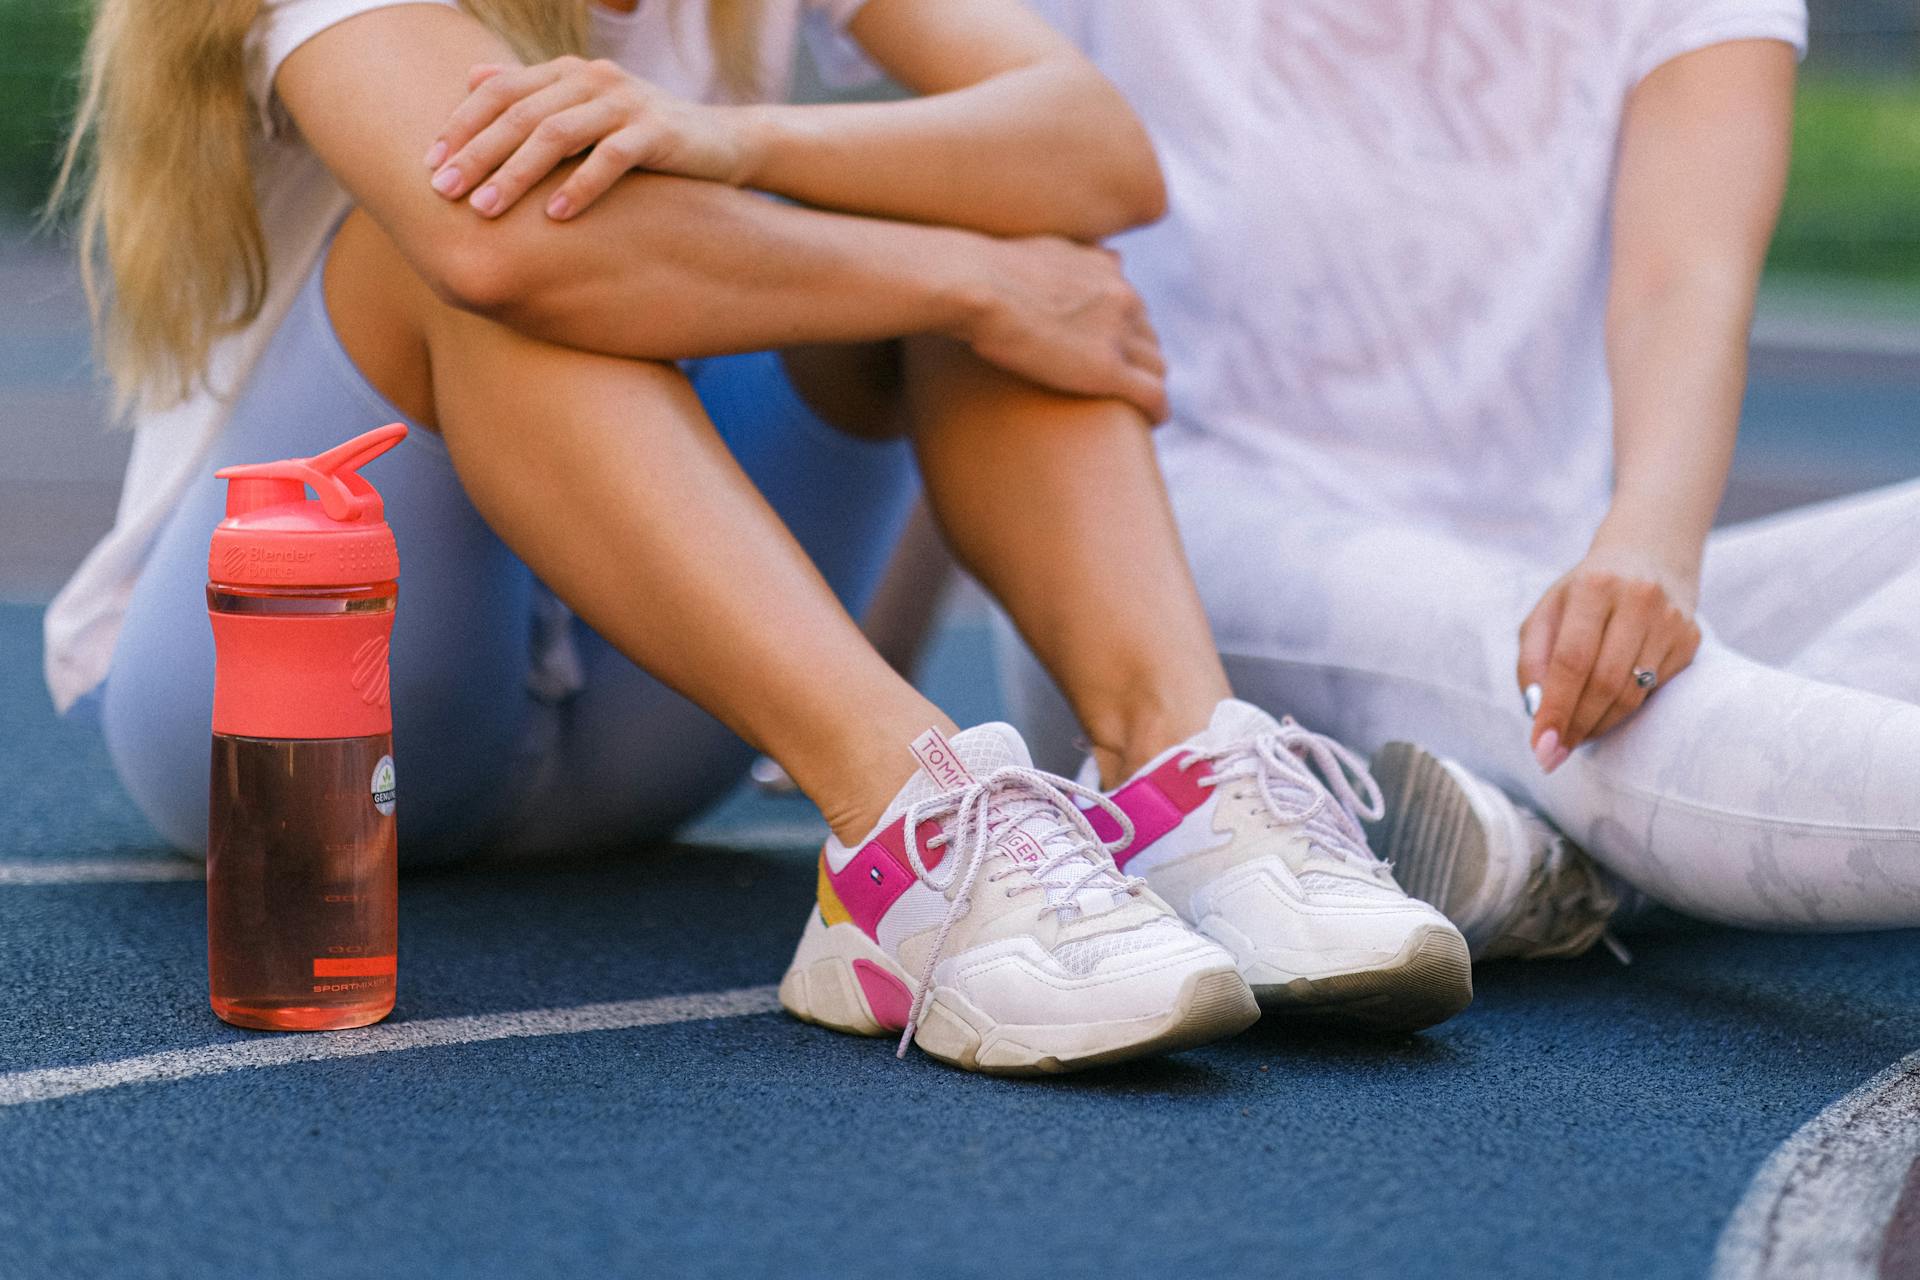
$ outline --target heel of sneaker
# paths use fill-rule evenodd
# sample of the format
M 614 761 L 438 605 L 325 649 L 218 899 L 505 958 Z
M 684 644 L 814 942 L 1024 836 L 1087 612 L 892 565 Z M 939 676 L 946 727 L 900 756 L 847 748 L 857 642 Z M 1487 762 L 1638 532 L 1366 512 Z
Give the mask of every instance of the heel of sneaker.
M 850 924 L 827 925 L 817 908 L 811 911 L 794 957 L 779 987 L 781 1005 L 796 1018 L 850 1034 L 878 1037 L 898 1034 L 904 1028 L 913 998 L 913 983 L 892 959 L 857 926 Z

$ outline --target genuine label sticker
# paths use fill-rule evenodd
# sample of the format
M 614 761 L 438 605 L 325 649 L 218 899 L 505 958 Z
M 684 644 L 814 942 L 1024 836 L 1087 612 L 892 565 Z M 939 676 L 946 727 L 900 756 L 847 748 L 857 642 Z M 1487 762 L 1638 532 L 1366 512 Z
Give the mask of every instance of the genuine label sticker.
M 375 766 L 371 779 L 370 788 L 373 803 L 377 811 L 384 816 L 392 815 L 395 809 L 396 781 L 394 763 L 391 755 L 383 755 Z

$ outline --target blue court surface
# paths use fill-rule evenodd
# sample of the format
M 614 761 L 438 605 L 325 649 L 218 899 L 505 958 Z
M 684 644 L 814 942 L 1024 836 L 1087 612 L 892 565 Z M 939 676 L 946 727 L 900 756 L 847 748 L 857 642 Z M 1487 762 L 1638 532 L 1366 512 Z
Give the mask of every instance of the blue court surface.
M 240 1032 L 205 1007 L 203 900 L 195 866 L 165 853 L 118 790 L 94 730 L 55 720 L 40 681 L 38 609 L 0 605 L 0 1187 L 0 1280 L 70 1277 L 483 1276 L 1726 1276 L 1920 1275 L 1920 1070 L 1903 1060 L 1920 1042 L 1920 933 L 1814 937 L 1743 934 L 1674 921 L 1631 937 L 1632 966 L 1608 958 L 1482 967 L 1472 1008 L 1429 1034 L 1377 1041 L 1266 1021 L 1239 1039 L 1152 1063 L 1039 1082 L 986 1079 L 788 1020 L 771 997 L 812 896 L 816 822 L 805 802 L 741 795 L 696 827 L 687 844 L 530 865 L 473 865 L 403 879 L 400 1006 L 382 1027 L 327 1036 Z M 1751 433 L 1784 493 L 1829 468 L 1845 487 L 1915 472 L 1913 391 L 1871 386 L 1803 404 L 1790 384 L 1753 404 Z M 964 723 L 996 712 L 982 626 L 949 626 L 931 659 L 925 683 Z M 1790 432 L 1840 412 L 1849 430 Z
M 1680 925 L 1634 937 L 1630 969 L 1607 958 L 1482 968 L 1476 1004 L 1457 1020 L 1419 1037 L 1369 1041 L 1265 1022 L 1237 1040 L 1155 1063 L 1036 1083 L 985 1079 L 788 1020 L 770 998 L 810 898 L 814 869 L 804 804 L 743 798 L 700 829 L 735 845 L 680 846 L 557 864 L 466 867 L 404 879 L 400 1005 L 390 1023 L 367 1032 L 281 1037 L 227 1028 L 205 1008 L 201 886 L 168 859 L 118 792 L 92 733 L 54 721 L 38 683 L 37 610 L 0 608 L 5 854 L 0 863 L 0 932 L 9 969 L 0 1002 L 0 1276 L 782 1275 L 1699 1276 L 1762 1163 L 1805 1121 L 1920 1043 L 1920 935 L 1779 938 Z M 978 699 L 985 658 L 977 628 L 947 633 L 930 682 Z

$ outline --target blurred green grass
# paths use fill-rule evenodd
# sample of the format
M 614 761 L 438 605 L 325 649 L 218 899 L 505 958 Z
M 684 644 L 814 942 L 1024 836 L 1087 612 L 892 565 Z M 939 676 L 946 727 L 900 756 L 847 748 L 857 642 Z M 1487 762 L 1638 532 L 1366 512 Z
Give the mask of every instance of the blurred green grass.
M 77 90 L 75 69 L 86 31 L 87 7 L 76 0 L 0 0 L 0 214 L 31 215 L 44 199 L 55 173 L 64 130 Z
M 1920 77 L 1842 77 L 1828 75 L 1805 78 L 1799 94 L 1789 188 L 1770 258 L 1769 267 L 1800 274 L 1820 274 L 1866 280 L 1920 282 Z
M 1833 277 L 1856 281 L 1920 283 L 1920 76 L 1849 76 L 1828 72 L 1805 76 L 1800 90 L 1791 181 L 1769 264 L 1776 271 L 1798 277 Z M 73 69 L 85 34 L 85 0 L 0 0 L 0 214 L 31 215 L 44 197 L 54 173 L 62 133 L 76 89 Z

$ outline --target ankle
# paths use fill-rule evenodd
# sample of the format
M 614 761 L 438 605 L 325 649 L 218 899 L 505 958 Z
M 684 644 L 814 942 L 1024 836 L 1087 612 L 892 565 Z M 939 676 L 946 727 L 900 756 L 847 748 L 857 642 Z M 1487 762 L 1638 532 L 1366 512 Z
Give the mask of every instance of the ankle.
M 792 764 L 782 761 L 796 784 L 815 804 L 837 839 L 851 847 L 871 834 L 898 793 L 918 766 L 909 746 L 930 724 L 948 735 L 957 732 L 951 720 L 934 708 L 930 714 L 914 714 L 884 723 L 865 723 L 862 734 L 832 749 L 797 752 Z
M 835 838 L 846 848 L 856 847 L 871 834 L 880 821 L 889 803 L 906 779 L 904 775 L 892 783 L 884 795 L 875 787 L 862 794 L 816 803 Z
M 1108 717 L 1088 717 L 1085 724 L 1091 752 L 1100 773 L 1100 787 L 1109 790 L 1120 785 L 1167 749 L 1205 730 L 1218 699 L 1206 699 L 1203 694 L 1177 704 L 1129 706 L 1124 713 Z

